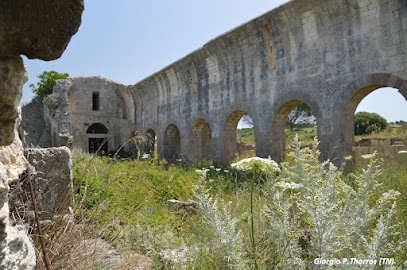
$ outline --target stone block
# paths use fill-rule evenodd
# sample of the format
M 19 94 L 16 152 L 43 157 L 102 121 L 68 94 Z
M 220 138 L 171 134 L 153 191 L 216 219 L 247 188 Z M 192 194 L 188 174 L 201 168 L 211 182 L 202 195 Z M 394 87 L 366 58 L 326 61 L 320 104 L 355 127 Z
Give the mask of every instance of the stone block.
M 31 174 L 37 205 L 41 219 L 52 219 L 53 215 L 65 214 L 66 209 L 73 203 L 72 161 L 71 152 L 67 147 L 59 147 L 57 148 L 32 148 L 27 150 L 27 157 Z M 21 205 L 31 205 L 30 189 L 27 178 L 27 173 L 21 175 L 20 182 L 15 183 L 11 188 L 10 207 L 13 211 L 19 211 Z M 32 216 L 28 216 L 27 220 L 31 222 Z M 27 209 L 23 209 L 25 212 Z

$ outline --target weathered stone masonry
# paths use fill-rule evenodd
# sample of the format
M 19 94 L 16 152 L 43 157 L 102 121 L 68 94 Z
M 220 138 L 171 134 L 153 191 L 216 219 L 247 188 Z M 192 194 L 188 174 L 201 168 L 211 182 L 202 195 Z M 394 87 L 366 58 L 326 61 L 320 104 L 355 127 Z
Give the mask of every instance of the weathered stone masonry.
M 378 88 L 385 86 L 397 88 L 403 96 L 407 99 L 407 0 L 294 0 L 247 23 L 209 42 L 199 49 L 151 76 L 131 86 L 117 86 L 125 102 L 117 103 L 127 114 L 127 122 L 120 121 L 120 142 L 132 130 L 157 135 L 159 153 L 168 159 L 181 157 L 187 160 L 210 158 L 219 163 L 227 162 L 234 158 L 236 147 L 236 126 L 241 116 L 246 113 L 253 119 L 256 139 L 256 155 L 264 157 L 270 156 L 277 161 L 284 160 L 284 127 L 289 111 L 301 101 L 306 102 L 311 108 L 316 118 L 318 137 L 323 158 L 329 158 L 339 165 L 343 157 L 352 153 L 353 135 L 353 115 L 358 104 L 366 95 Z M 112 107 L 111 111 L 114 115 L 118 109 Z M 72 129 L 76 128 L 74 122 L 71 117 Z M 112 125 L 105 124 L 111 131 Z M 83 137 L 83 127 L 79 131 Z
M 36 261 L 34 249 L 25 232 L 10 225 L 8 199 L 9 183 L 18 179 L 18 176 L 27 168 L 27 162 L 24 157 L 22 144 L 17 135 L 16 128 L 19 122 L 20 104 L 23 84 L 27 81 L 28 77 L 20 54 L 24 54 L 29 58 L 36 58 L 47 60 L 59 58 L 65 49 L 71 37 L 77 30 L 81 21 L 81 15 L 84 8 L 83 0 L 38 0 L 34 1 L 20 0 L 9 1 L 5 0 L 0 2 L 0 131 L 0 269 L 34 269 Z

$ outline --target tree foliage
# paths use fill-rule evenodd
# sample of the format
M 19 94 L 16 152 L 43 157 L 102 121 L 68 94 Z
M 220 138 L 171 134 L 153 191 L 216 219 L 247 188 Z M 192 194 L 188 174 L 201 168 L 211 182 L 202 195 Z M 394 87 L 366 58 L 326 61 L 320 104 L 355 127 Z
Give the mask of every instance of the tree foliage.
M 292 130 L 297 127 L 308 124 L 315 124 L 315 118 L 310 107 L 305 103 L 302 102 L 296 106 L 288 115 L 288 117 L 286 125 Z M 253 128 L 254 126 L 253 120 L 252 120 L 248 114 L 244 114 L 246 115 L 243 115 L 241 120 L 245 126 L 249 128 Z
M 355 135 L 360 135 L 369 134 L 373 132 L 377 132 L 383 130 L 387 128 L 387 123 L 386 119 L 375 113 L 362 112 L 358 112 L 357 114 L 356 112 L 354 119 L 354 123 Z
M 287 125 L 289 127 L 291 131 L 292 130 L 296 127 L 306 124 L 314 124 L 315 122 L 315 117 L 314 117 L 311 109 L 307 104 L 303 102 L 299 104 L 288 114 Z
M 60 73 L 53 70 L 51 71 L 45 71 L 41 74 L 37 76 L 40 80 L 37 84 L 38 85 L 31 84 L 30 87 L 31 87 L 33 92 L 42 99 L 43 99 L 48 95 L 52 93 L 52 90 L 54 86 L 57 79 L 65 79 L 69 77 L 69 74 L 65 73 Z

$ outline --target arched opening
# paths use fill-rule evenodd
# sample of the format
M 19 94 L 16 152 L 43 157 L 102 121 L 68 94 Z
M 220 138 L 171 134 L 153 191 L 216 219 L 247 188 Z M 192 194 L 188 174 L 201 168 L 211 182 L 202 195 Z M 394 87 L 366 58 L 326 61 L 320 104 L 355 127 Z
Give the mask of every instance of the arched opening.
M 212 143 L 212 139 L 211 130 L 209 125 L 207 121 L 203 119 L 196 120 L 191 128 L 189 138 L 190 156 L 193 161 L 198 161 L 204 159 L 210 160 L 212 157 L 212 149 L 211 147 Z
M 254 151 L 250 154 L 242 154 L 242 150 L 244 141 L 240 141 L 238 146 L 238 128 L 242 129 L 246 128 L 252 130 L 253 132 L 252 140 L 254 141 L 254 129 L 253 122 L 249 115 L 244 111 L 239 110 L 231 113 L 226 120 L 224 127 L 223 134 L 223 143 L 222 147 L 223 161 L 228 163 L 235 159 L 239 157 L 243 158 L 249 156 L 253 156 Z M 244 123 L 246 118 L 251 124 Z
M 286 149 L 288 148 L 285 143 L 291 144 L 296 134 L 298 134 L 299 140 L 304 144 L 306 144 L 313 140 L 314 137 L 317 136 L 317 123 L 310 107 L 305 103 L 300 100 L 290 100 L 285 103 L 276 111 L 272 121 L 272 133 L 271 137 L 272 141 L 272 159 L 280 163 L 285 161 L 286 157 Z
M 237 126 L 237 135 L 236 133 L 237 141 L 237 147 L 236 152 L 237 150 L 236 156 L 237 154 L 238 159 L 246 158 L 256 156 L 255 146 L 256 147 L 254 131 L 254 123 L 252 118 L 248 114 L 244 114 L 240 119 Z
M 178 129 L 174 124 L 170 124 L 166 129 L 164 135 L 164 157 L 167 161 L 172 162 L 173 162 L 180 157 L 180 145 L 181 147 L 180 138 L 180 133 Z
M 402 94 L 398 89 L 377 84 L 363 87 L 352 94 L 346 104 L 342 116 L 343 152 L 344 157 L 352 157 L 357 160 L 361 155 L 376 152 L 382 155 L 389 157 L 395 156 L 399 150 L 407 149 L 406 145 L 407 141 L 407 96 Z M 387 126 L 385 130 L 373 124 L 372 128 L 368 127 L 365 132 L 361 132 L 358 125 L 358 133 L 366 135 L 355 136 L 355 114 L 359 112 L 375 113 L 387 120 Z
M 89 153 L 96 153 L 104 155 L 108 154 L 108 137 L 107 135 L 109 132 L 108 128 L 104 125 L 100 123 L 97 123 L 93 124 L 88 128 L 86 132 L 88 137 L 88 145 Z
M 146 154 L 153 155 L 156 148 L 156 143 L 157 139 L 156 138 L 156 134 L 154 130 L 152 129 L 148 129 L 146 133 L 145 151 Z

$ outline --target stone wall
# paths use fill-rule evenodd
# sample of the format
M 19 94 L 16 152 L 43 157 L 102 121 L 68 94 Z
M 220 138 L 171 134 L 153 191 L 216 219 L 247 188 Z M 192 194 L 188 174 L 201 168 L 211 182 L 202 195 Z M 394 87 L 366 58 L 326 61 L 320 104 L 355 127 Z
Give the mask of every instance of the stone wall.
M 173 146 L 174 142 L 165 141 L 167 129 L 174 126 L 179 130 L 180 139 L 179 155 L 186 158 L 196 155 L 196 148 L 191 146 L 191 131 L 197 121 L 207 121 L 211 131 L 210 157 L 219 162 L 229 162 L 236 150 L 235 132 L 237 119 L 246 113 L 253 119 L 256 139 L 256 155 L 264 157 L 270 156 L 277 161 L 283 161 L 285 148 L 284 133 L 285 121 L 290 110 L 301 101 L 306 102 L 311 108 L 316 118 L 318 137 L 323 158 L 329 158 L 340 165 L 343 156 L 351 154 L 353 141 L 353 115 L 358 104 L 366 95 L 380 87 L 386 86 L 398 88 L 403 96 L 407 99 L 407 0 L 296 0 L 269 12 L 209 42 L 199 49 L 141 81 L 125 89 L 134 97 L 136 127 L 139 132 L 145 134 L 150 128 L 157 134 L 159 154 L 166 154 L 167 143 Z
M 82 148 L 85 152 L 89 150 L 89 139 L 94 138 L 107 138 L 108 151 L 116 150 L 124 143 L 130 139 L 135 130 L 133 119 L 133 115 L 127 109 L 125 98 L 121 93 L 120 89 L 127 86 L 99 77 L 78 77 L 65 80 L 58 80 L 54 88 L 53 93 L 62 97 L 56 110 L 60 112 L 60 116 L 56 121 L 58 126 L 56 130 L 58 138 L 67 133 L 67 136 L 72 136 L 72 147 Z M 108 130 L 108 134 L 89 134 L 88 129 L 94 124 L 101 124 Z M 97 92 L 98 100 L 98 109 L 94 111 L 93 104 L 93 94 Z M 125 145 L 125 149 L 128 149 L 129 145 Z
M 389 158 L 396 157 L 399 151 L 407 151 L 407 136 L 403 137 L 387 137 L 367 138 L 357 141 L 353 149 L 354 155 L 356 159 L 359 159 L 362 155 L 369 154 L 376 152 L 383 157 Z
M 52 146 L 51 135 L 51 129 L 49 121 L 44 113 L 44 105 L 40 98 L 36 97 L 29 103 L 23 105 L 21 114 L 22 118 L 20 125 L 23 128 L 24 132 L 25 145 L 29 147 L 48 147 Z

